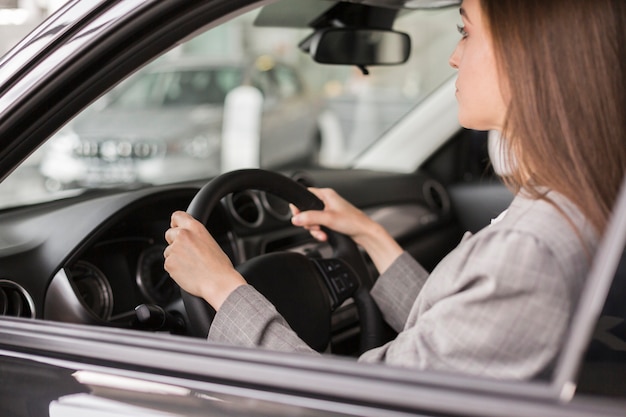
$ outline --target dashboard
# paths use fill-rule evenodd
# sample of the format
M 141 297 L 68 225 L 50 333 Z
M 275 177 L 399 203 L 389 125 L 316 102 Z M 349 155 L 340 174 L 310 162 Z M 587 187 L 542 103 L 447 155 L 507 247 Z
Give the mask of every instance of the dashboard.
M 203 184 L 190 183 L 123 191 L 117 190 L 92 191 L 68 199 L 0 213 L 0 271 L 0 288 L 8 301 L 2 301 L 22 316 L 65 322 L 185 334 L 187 316 L 178 287 L 163 269 L 164 236 L 173 211 L 186 209 Z M 209 217 L 207 227 L 235 266 L 261 254 L 279 251 L 294 251 L 313 256 L 331 256 L 333 251 L 328 244 L 315 241 L 305 230 L 291 225 L 289 203 L 273 195 L 256 190 L 246 190 L 225 197 Z M 442 210 L 449 210 L 449 202 L 443 188 L 434 202 L 432 181 L 420 174 L 383 176 L 379 173 L 353 173 L 351 177 L 337 181 L 332 172 L 315 173 L 315 179 L 300 177 L 294 178 L 305 185 L 320 184 L 330 186 L 363 209 L 397 238 L 427 229 L 441 219 Z M 358 334 L 358 313 L 349 299 L 332 314 L 333 339 L 338 344 Z M 372 284 L 377 274 L 373 264 L 368 262 Z M 371 193 L 373 182 L 380 191 Z M 387 181 L 401 185 L 389 188 Z M 406 192 L 408 188 L 418 190 L 412 194 Z M 361 189 L 353 187 L 355 183 L 363 185 Z
M 97 237 L 80 251 L 55 274 L 47 290 L 44 318 L 53 320 L 172 332 L 184 332 L 186 315 L 181 300 L 180 289 L 163 268 L 163 252 L 166 246 L 164 235 L 169 226 L 170 214 L 177 210 L 185 210 L 198 189 L 183 190 L 167 190 L 136 201 L 118 213 L 97 232 Z M 227 196 L 209 218 L 207 228 L 234 264 L 238 265 L 250 257 L 276 250 L 292 250 L 303 251 L 308 246 L 315 245 L 307 234 L 291 225 L 288 203 L 275 196 L 256 190 L 247 190 Z

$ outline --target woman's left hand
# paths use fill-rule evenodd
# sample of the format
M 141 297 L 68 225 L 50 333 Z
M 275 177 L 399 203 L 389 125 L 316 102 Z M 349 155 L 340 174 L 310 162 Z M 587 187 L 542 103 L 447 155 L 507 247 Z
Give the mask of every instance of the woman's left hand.
M 185 212 L 177 211 L 172 214 L 170 227 L 164 235 L 168 245 L 164 252 L 165 261 L 164 268 L 182 289 L 193 295 L 203 298 L 214 308 L 218 310 L 229 295 L 238 287 L 246 284 L 245 279 L 234 268 L 230 260 L 207 230 L 204 225 Z

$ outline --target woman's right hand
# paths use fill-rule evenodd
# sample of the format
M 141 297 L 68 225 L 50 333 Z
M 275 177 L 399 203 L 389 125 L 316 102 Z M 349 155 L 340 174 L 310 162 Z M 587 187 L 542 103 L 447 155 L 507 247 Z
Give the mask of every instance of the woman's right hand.
M 332 189 L 328 188 L 321 189 L 317 188 L 309 188 L 309 191 L 317 196 L 323 202 L 325 207 L 323 211 L 313 210 L 301 212 L 295 207 L 291 206 L 293 215 L 292 222 L 295 226 L 300 226 L 308 230 L 317 240 L 326 241 L 327 237 L 320 227 L 324 226 L 338 232 L 349 236 L 358 243 L 360 239 L 371 228 L 373 221 L 360 210 L 343 198 Z
M 381 273 L 401 254 L 403 250 L 384 228 L 342 197 L 332 189 L 309 188 L 309 190 L 323 202 L 325 207 L 323 210 L 310 210 L 301 212 L 296 208 L 292 206 L 292 223 L 308 230 L 315 239 L 322 241 L 326 241 L 328 237 L 321 227 L 323 226 L 348 236 L 367 251 L 377 268 Z

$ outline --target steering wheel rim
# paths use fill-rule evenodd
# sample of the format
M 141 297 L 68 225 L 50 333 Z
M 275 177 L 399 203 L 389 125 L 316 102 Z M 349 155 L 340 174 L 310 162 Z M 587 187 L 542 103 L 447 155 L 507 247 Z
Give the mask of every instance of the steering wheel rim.
M 254 189 L 271 193 L 293 204 L 301 210 L 322 210 L 324 206 L 323 202 L 303 186 L 284 175 L 270 171 L 258 169 L 245 169 L 228 172 L 215 178 L 200 189 L 189 205 L 187 212 L 206 226 L 210 215 L 222 198 L 231 193 Z M 357 288 L 352 297 L 358 309 L 361 330 L 360 341 L 360 352 L 365 351 L 382 344 L 384 340 L 385 328 L 379 309 L 369 294 L 369 283 L 367 266 L 356 244 L 348 236 L 326 229 L 334 256 L 347 262 L 354 271 L 359 282 Z M 188 333 L 193 336 L 206 338 L 214 315 L 214 310 L 201 298 L 192 295 L 181 289 L 181 293 L 189 322 Z

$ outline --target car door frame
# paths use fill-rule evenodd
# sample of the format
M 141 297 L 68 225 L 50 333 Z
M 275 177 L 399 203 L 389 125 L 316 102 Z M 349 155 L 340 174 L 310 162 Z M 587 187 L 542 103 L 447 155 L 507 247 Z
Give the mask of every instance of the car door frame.
M 262 398 L 281 407 L 289 405 L 310 412 L 355 415 L 405 415 L 413 413 L 424 415 L 487 416 L 581 416 L 585 415 L 608 416 L 623 415 L 621 408 L 585 400 L 562 402 L 548 384 L 536 382 L 511 382 L 483 379 L 466 376 L 357 363 L 352 359 L 324 356 L 312 356 L 212 344 L 201 339 L 59 323 L 3 318 L 0 322 L 0 365 L 9 359 L 24 359 L 77 371 L 96 371 L 103 374 L 183 387 L 193 392 L 219 393 L 247 399 Z M 118 389 L 118 401 L 126 390 L 127 404 L 134 404 L 132 391 L 121 385 L 113 388 Z M 255 415 L 254 402 L 242 406 L 247 414 Z M 40 384 L 37 374 L 31 375 L 33 386 Z M 169 401 L 166 397 L 158 407 L 166 407 Z M 26 366 L 23 377 L 30 375 Z

